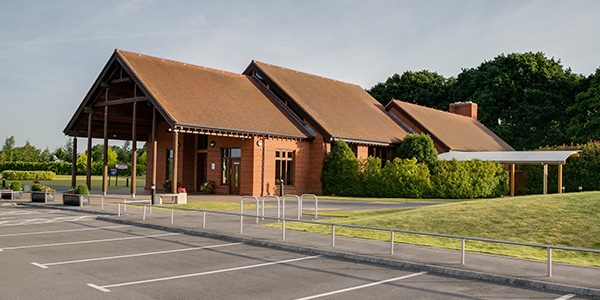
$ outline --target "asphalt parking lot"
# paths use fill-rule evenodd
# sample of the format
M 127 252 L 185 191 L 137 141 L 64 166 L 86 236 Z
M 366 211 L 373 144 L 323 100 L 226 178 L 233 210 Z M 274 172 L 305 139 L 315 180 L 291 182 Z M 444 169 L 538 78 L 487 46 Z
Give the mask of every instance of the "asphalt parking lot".
M 2 285 L 0 298 L 5 299 L 588 299 L 572 295 L 559 294 L 398 269 L 283 251 L 164 231 L 100 221 L 95 219 L 96 215 L 19 206 L 0 206 L 0 281 Z

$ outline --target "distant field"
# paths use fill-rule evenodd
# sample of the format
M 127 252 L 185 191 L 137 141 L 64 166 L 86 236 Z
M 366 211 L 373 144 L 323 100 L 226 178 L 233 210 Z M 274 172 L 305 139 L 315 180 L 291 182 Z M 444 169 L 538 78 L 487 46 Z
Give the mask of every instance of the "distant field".
M 53 186 L 58 186 L 71 187 L 71 175 L 56 175 L 54 180 L 39 180 L 42 185 Z M 117 183 L 116 181 L 116 177 L 112 176 L 109 187 L 109 189 L 122 189 L 126 187 L 126 180 L 125 176 L 119 176 Z M 98 189 L 102 188 L 102 176 L 95 175 L 91 177 L 92 188 Z M 145 187 L 145 176 L 138 176 L 136 179 L 136 187 Z M 86 175 L 78 175 L 76 181 L 77 181 L 77 185 L 86 183 Z M 27 184 L 32 185 L 34 181 L 18 181 L 23 185 Z M 7 181 L 6 184 L 8 185 L 11 181 Z M 129 183 L 131 185 L 131 177 Z
M 477 200 L 423 207 L 392 209 L 369 211 L 354 211 L 324 212 L 319 215 L 337 217 L 324 222 L 341 223 L 439 233 L 496 239 L 584 248 L 600 249 L 600 192 L 577 193 L 527 196 Z M 546 259 L 547 249 L 467 241 L 466 250 L 542 260 Z M 454 249 L 460 249 L 460 240 L 408 234 L 395 234 L 395 242 L 431 246 Z M 553 250 L 553 260 L 559 262 L 600 266 L 600 254 Z M 389 241 L 389 232 L 343 228 L 336 228 L 336 234 L 348 236 Z M 331 227 L 289 222 L 286 227 L 295 230 L 330 233 Z

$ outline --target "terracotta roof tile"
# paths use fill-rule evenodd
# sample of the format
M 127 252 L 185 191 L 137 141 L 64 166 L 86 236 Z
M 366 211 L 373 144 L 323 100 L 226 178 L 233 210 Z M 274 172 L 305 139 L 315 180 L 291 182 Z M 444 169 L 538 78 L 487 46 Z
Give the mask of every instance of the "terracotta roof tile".
M 282 136 L 299 137 L 311 137 L 298 122 L 292 119 L 273 103 L 274 99 L 267 95 L 263 91 L 251 77 L 247 76 L 213 69 L 135 53 L 117 50 L 118 54 L 156 100 L 175 122 L 179 124 L 188 124 L 200 127 L 229 129 L 235 131 L 266 133 Z
M 407 133 L 404 129 L 389 116 L 382 105 L 359 86 L 276 66 L 254 61 L 253 63 L 257 66 L 268 76 L 306 112 L 330 134 L 334 136 L 391 143 L 400 142 Z
M 450 151 L 513 151 L 513 148 L 475 119 L 468 117 L 413 104 L 397 100 L 393 100 L 388 106 L 393 105 L 405 112 L 424 127 L 428 132 L 436 137 L 452 149 Z

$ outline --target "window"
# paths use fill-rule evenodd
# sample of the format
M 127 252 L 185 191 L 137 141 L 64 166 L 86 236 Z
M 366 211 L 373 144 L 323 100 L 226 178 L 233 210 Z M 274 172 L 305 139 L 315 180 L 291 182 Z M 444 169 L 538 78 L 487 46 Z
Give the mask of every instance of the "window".
M 208 136 L 206 135 L 198 135 L 197 138 L 197 150 L 207 150 L 208 146 Z
M 241 157 L 241 148 L 227 148 L 223 150 L 222 167 L 222 184 L 229 184 L 230 178 L 232 163 L 239 162 L 239 158 Z M 237 180 L 237 176 L 233 179 Z
M 282 182 L 286 185 L 294 185 L 294 151 L 280 150 L 275 152 L 275 179 L 277 184 L 280 184 Z

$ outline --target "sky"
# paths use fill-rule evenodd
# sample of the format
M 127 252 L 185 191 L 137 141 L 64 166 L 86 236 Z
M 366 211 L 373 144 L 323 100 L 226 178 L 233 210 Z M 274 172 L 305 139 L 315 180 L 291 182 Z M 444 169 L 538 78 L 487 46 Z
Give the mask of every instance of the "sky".
M 542 51 L 548 58 L 559 59 L 565 68 L 570 67 L 574 73 L 589 76 L 600 66 L 600 0 L 545 1 L 511 0 L 396 1 L 362 0 L 357 1 L 299 0 L 191 1 L 163 0 L 94 1 L 72 0 L 35 1 L 0 0 L 0 144 L 9 136 L 15 136 L 16 146 L 23 146 L 27 140 L 37 148 L 54 150 L 67 142 L 63 130 L 115 49 L 120 49 L 233 72 L 241 73 L 252 59 L 359 85 L 367 89 L 396 73 L 425 70 L 436 72 L 446 77 L 457 76 L 463 68 L 475 68 L 483 62 L 502 54 Z M 86 139 L 79 139 L 79 151 L 84 151 Z

